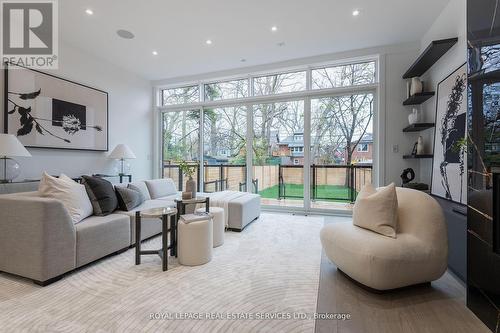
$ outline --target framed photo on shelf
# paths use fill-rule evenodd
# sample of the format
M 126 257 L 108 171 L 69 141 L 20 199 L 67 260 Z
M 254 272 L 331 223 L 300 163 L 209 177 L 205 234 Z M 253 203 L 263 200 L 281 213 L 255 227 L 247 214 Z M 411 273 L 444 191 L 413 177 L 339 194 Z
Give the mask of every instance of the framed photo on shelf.
M 467 121 L 466 117 L 467 107 L 467 70 L 465 63 L 438 84 L 436 103 L 436 118 L 435 116 L 436 129 L 434 135 L 434 155 L 432 171 L 431 194 L 458 203 L 463 204 L 467 204 L 467 166 L 466 145 Z
M 4 96 L 4 133 L 15 134 L 25 147 L 99 151 L 108 151 L 108 93 L 100 90 L 45 73 L 8 63 L 4 70 L 5 85 Z

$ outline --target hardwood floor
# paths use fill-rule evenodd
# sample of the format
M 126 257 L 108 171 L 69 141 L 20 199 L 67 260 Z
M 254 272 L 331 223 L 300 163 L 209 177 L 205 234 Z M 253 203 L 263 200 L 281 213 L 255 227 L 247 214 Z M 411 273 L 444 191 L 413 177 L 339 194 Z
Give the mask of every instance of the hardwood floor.
M 351 314 L 351 319 L 343 321 L 337 320 L 316 320 L 315 333 L 362 333 L 366 332 L 375 333 L 448 333 L 486 333 L 490 332 L 474 314 L 465 307 L 465 287 L 460 283 L 448 272 L 440 279 L 427 286 L 413 288 L 385 294 L 377 294 L 371 293 L 359 287 L 342 275 L 323 253 L 322 258 L 318 299 L 317 312 L 322 313 L 347 313 Z

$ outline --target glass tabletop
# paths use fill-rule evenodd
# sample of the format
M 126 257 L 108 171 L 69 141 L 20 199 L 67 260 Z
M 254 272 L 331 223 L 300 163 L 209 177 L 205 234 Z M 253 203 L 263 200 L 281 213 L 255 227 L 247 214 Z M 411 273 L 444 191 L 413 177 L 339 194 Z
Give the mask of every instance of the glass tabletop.
M 189 199 L 185 199 L 179 198 L 175 199 L 175 202 L 181 202 L 186 204 L 201 203 L 205 203 L 206 201 L 206 197 L 197 196 L 199 197 Z
M 172 215 L 177 214 L 177 210 L 176 208 L 168 207 L 159 207 L 157 208 L 153 208 L 140 211 L 140 215 L 143 217 L 148 217 L 153 218 L 157 217 L 159 218 L 165 215 Z

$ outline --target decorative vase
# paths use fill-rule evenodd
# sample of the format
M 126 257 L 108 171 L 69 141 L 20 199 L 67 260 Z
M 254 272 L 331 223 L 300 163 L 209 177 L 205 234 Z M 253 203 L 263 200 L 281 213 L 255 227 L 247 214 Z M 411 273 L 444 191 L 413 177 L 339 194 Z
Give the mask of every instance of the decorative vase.
M 186 181 L 186 186 L 185 191 L 187 192 L 191 192 L 192 194 L 192 198 L 196 198 L 196 182 L 192 177 L 188 177 L 190 178 Z
M 410 94 L 412 96 L 416 94 L 421 93 L 423 90 L 423 85 L 419 78 L 417 77 L 415 77 L 411 79 L 411 83 Z
M 417 155 L 423 155 L 424 153 L 424 145 L 422 136 L 419 136 L 417 142 Z
M 413 108 L 413 110 L 411 114 L 409 114 L 408 119 L 410 125 L 417 123 L 418 123 L 419 119 L 419 114 L 417 109 L 415 108 Z

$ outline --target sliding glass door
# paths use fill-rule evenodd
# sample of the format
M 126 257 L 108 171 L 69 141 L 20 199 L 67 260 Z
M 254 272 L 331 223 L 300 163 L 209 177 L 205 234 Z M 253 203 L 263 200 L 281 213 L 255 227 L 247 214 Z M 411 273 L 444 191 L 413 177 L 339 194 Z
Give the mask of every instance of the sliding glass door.
M 245 107 L 240 106 L 236 107 L 213 108 L 207 108 L 203 110 L 204 147 L 203 145 L 204 177 L 203 192 L 216 192 L 225 190 L 240 191 L 245 191 L 246 173 L 246 148 L 247 136 L 246 132 L 247 120 L 246 122 L 247 112 Z
M 271 205 L 304 207 L 304 176 L 303 172 L 304 160 L 304 100 L 253 105 L 253 175 L 254 181 L 253 191 L 260 194 L 264 205 Z
M 186 176 L 179 170 L 179 162 L 184 160 L 187 164 L 195 166 L 196 171 L 193 177 L 198 184 L 199 180 L 199 157 L 200 133 L 199 129 L 200 110 L 190 110 L 186 111 L 166 112 L 162 114 L 162 176 L 165 178 L 170 178 L 174 180 L 178 189 L 182 191 L 184 187 Z
M 337 96 L 315 99 L 311 100 L 311 129 L 310 186 L 311 208 L 326 209 L 337 209 L 348 208 L 355 199 L 362 185 L 371 182 L 374 147 L 373 136 L 373 93 Z

